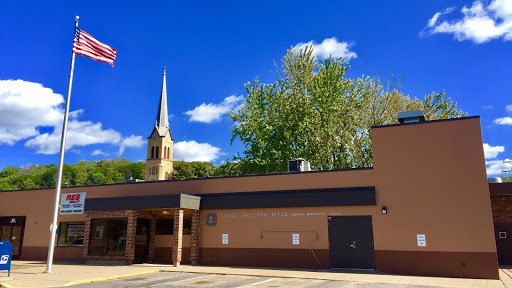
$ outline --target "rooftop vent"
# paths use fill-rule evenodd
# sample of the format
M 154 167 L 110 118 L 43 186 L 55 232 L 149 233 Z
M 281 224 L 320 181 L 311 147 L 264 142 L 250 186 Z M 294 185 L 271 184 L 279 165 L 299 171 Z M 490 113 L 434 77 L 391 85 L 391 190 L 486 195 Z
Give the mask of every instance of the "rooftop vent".
M 400 112 L 397 117 L 400 124 L 414 123 L 421 122 L 425 122 L 425 120 L 424 113 L 420 110 L 415 110 L 417 111 L 412 111 Z
M 492 178 L 488 178 L 488 183 L 502 183 L 502 179 L 499 177 L 490 177 Z
M 309 162 L 301 158 L 299 158 L 297 159 L 288 161 L 288 172 L 296 172 L 311 171 Z

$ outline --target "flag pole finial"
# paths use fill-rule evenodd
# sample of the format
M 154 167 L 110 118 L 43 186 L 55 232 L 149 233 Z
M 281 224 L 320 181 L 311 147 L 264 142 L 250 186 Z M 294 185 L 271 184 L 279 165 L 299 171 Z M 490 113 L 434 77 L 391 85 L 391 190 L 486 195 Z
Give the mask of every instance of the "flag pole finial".
M 164 66 L 163 70 L 164 68 L 164 75 L 166 75 L 166 66 Z

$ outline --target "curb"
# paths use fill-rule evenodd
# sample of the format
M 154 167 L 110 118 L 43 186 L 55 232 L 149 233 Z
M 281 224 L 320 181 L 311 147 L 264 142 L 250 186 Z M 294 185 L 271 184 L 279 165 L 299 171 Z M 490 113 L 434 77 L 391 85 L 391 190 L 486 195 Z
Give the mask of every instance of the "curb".
M 127 277 L 134 276 L 147 274 L 160 272 L 160 270 L 152 270 L 150 271 L 140 272 L 136 273 L 126 274 L 111 276 L 97 278 L 82 280 L 72 281 L 58 287 L 72 286 L 73 285 L 84 284 L 93 282 L 97 282 L 110 280 Z M 4 286 L 7 288 L 14 288 L 11 286 Z

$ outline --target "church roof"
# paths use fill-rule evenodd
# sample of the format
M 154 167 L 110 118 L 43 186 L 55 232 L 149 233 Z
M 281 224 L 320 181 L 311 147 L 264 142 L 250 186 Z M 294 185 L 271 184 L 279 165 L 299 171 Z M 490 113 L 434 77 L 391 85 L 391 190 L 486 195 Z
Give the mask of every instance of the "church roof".
M 155 127 L 161 137 L 165 136 L 169 127 L 168 114 L 167 107 L 167 103 L 166 80 L 166 75 L 165 68 L 164 67 L 163 81 L 159 106 L 156 121 Z

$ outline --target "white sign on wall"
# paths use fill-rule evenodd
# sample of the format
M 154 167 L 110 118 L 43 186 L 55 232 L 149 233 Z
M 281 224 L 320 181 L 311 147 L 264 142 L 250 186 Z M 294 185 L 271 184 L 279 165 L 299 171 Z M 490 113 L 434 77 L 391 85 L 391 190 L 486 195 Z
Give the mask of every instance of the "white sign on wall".
M 299 234 L 293 234 L 292 239 L 293 246 L 294 245 L 299 245 Z
M 426 238 L 425 234 L 417 234 L 417 245 L 420 247 L 426 247 Z
M 60 209 L 60 214 L 62 215 L 73 214 L 83 214 L 84 212 L 84 207 L 86 195 L 86 192 L 79 192 L 75 193 L 67 193 L 61 194 Z
M 222 244 L 228 244 L 228 234 L 222 234 Z

